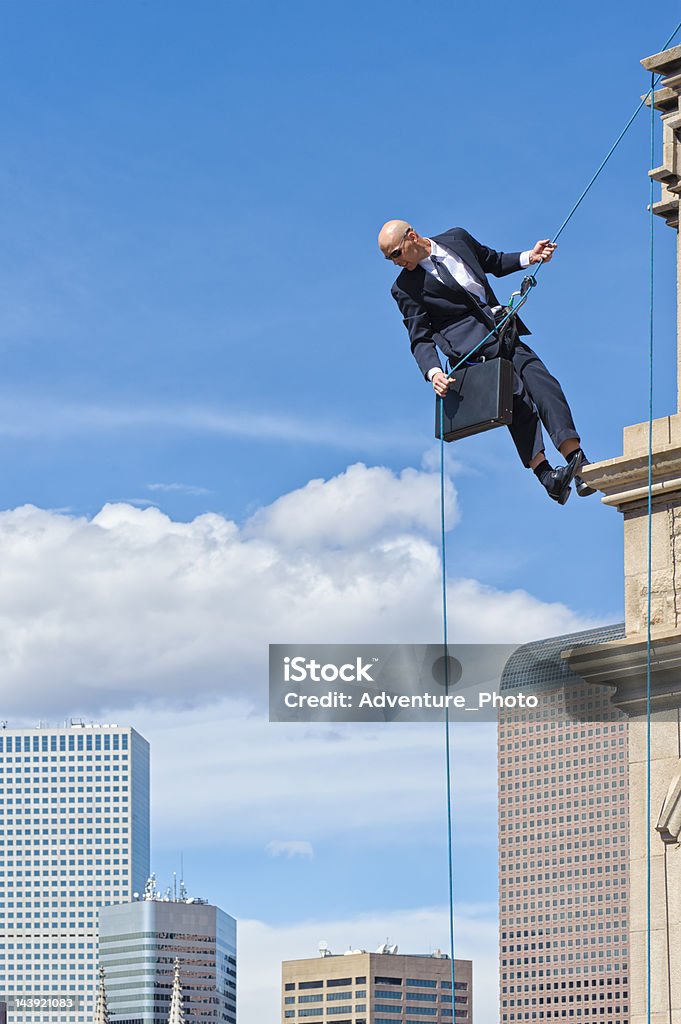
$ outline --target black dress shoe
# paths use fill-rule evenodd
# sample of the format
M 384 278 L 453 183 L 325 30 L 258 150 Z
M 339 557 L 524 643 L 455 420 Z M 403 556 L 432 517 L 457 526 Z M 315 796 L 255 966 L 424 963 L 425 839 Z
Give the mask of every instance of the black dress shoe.
M 570 497 L 571 489 L 571 484 L 577 470 L 572 464 L 553 469 L 545 474 L 541 481 L 547 492 L 550 497 L 561 505 L 564 505 Z
M 592 487 L 579 475 L 575 474 L 574 480 L 576 493 L 581 497 L 588 496 L 596 493 L 596 489 Z M 579 469 L 590 464 L 589 460 L 583 455 L 581 456 Z

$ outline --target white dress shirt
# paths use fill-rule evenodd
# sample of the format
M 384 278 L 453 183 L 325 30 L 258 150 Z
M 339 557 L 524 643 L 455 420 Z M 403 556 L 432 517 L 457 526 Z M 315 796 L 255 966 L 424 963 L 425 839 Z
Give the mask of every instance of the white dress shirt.
M 437 277 L 435 266 L 430 257 L 435 256 L 439 258 L 454 279 L 481 302 L 486 302 L 486 295 L 483 283 L 473 275 L 467 266 L 457 255 L 445 250 L 433 240 L 429 239 L 431 246 L 431 255 L 422 260 L 419 265 L 427 272 Z M 520 268 L 527 268 L 530 264 L 530 250 L 520 253 Z M 428 379 L 432 381 L 434 375 L 443 371 L 436 367 L 428 371 Z

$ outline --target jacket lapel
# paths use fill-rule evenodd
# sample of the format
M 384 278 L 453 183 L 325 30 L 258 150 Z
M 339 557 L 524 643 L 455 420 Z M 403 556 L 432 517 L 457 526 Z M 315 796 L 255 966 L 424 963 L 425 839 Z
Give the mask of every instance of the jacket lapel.
M 485 275 L 475 255 L 465 242 L 457 238 L 451 238 L 449 234 L 445 233 L 444 235 L 433 236 L 433 240 L 444 249 L 452 253 L 462 260 L 467 267 L 469 271 L 475 279 L 484 283 L 485 279 Z
M 442 248 L 459 258 L 466 266 L 472 277 L 483 285 L 487 297 L 489 300 L 489 287 L 486 276 L 475 260 L 471 261 L 472 254 L 466 244 L 457 244 L 457 240 L 453 241 L 445 236 L 433 236 L 433 240 Z M 454 280 L 453 283 L 456 289 L 456 294 L 465 301 L 468 306 L 480 312 L 487 323 L 494 324 L 493 318 L 487 313 L 483 305 L 477 297 Z M 435 276 L 424 272 L 426 279 L 431 279 L 429 283 L 433 288 L 433 281 L 442 289 L 448 292 L 455 290 L 446 286 Z

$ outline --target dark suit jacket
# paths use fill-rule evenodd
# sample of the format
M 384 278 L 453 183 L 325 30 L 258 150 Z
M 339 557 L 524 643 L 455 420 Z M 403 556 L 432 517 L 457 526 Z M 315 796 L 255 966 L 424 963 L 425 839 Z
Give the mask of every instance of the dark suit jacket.
M 457 227 L 432 237 L 439 245 L 457 255 L 484 286 L 486 294 L 485 304 L 456 283 L 456 290 L 445 285 L 436 277 L 418 266 L 412 271 L 403 269 L 390 290 L 398 304 L 410 337 L 412 353 L 425 377 L 432 368 L 441 368 L 437 347 L 453 363 L 474 348 L 495 326 L 491 308 L 499 304 L 487 278 L 488 273 L 501 277 L 520 270 L 520 253 L 499 253 L 481 244 L 462 228 Z M 498 343 L 493 336 L 480 352 L 491 358 L 498 354 Z M 516 322 L 519 334 L 526 335 L 530 333 L 518 317 Z

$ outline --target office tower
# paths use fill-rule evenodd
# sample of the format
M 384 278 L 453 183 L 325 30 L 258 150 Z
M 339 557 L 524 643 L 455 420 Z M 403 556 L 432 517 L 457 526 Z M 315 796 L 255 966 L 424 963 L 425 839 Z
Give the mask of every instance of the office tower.
M 219 909 L 201 900 L 188 898 L 182 888 L 179 898 L 168 894 L 161 898 L 151 881 L 143 898 L 129 904 L 106 907 L 100 913 L 100 962 L 105 974 L 110 1024 L 168 1024 L 176 960 L 178 960 L 185 1024 L 236 1024 L 236 920 Z
M 322 943 L 319 957 L 283 962 L 281 1024 L 402 1024 L 453 1024 L 451 959 L 441 953 L 400 955 L 395 947 L 383 946 L 376 954 L 358 950 L 335 956 Z M 454 960 L 456 1020 L 472 1024 L 472 962 L 465 960 Z
M 574 1020 L 583 1024 L 629 1024 L 627 873 L 628 863 L 627 728 L 625 716 L 611 705 L 607 688 L 590 685 L 575 675 L 561 657 L 562 651 L 616 640 L 624 635 L 622 625 L 591 630 L 525 645 L 510 658 L 502 680 L 502 689 L 536 693 L 541 698 L 536 711 L 504 712 L 498 724 L 500 949 L 500 1019 L 503 1024 L 540 1021 Z
M 0 994 L 7 1000 L 9 1024 L 64 1021 L 70 1024 L 89 1024 L 94 1015 L 97 980 L 97 916 L 100 906 L 131 899 L 133 892 L 143 888 L 149 873 L 149 750 L 147 742 L 131 728 L 74 722 L 63 728 L 0 729 Z

